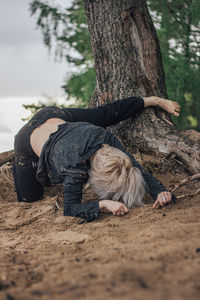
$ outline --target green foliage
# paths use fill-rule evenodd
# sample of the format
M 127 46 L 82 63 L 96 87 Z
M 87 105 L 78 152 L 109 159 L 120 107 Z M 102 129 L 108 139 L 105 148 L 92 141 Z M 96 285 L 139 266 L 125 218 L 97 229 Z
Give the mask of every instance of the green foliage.
M 74 0 L 70 8 L 64 9 L 57 5 L 53 5 L 51 1 L 31 0 L 30 7 L 31 15 L 36 15 L 37 19 L 37 26 L 42 29 L 43 41 L 50 51 L 55 44 L 55 52 L 56 58 L 66 59 L 66 60 L 74 65 L 74 73 L 66 81 L 63 87 L 67 94 L 68 99 L 72 97 L 76 99 L 78 104 L 82 106 L 86 106 L 94 90 L 96 79 L 93 67 L 93 60 L 88 29 L 82 1 L 80 0 Z
M 166 78 L 166 82 L 169 98 L 179 101 L 181 108 L 181 114 L 178 119 L 174 118 L 174 120 L 180 128 L 193 128 L 200 130 L 200 103 L 199 99 L 200 89 L 200 26 L 200 9 L 199 0 L 178 0 L 174 1 L 168 0 L 147 0 L 151 11 L 153 20 L 156 25 L 159 39 Z
M 94 68 L 87 68 L 87 70 L 81 74 L 82 73 L 73 74 L 67 82 L 63 87 L 67 94 L 75 98 L 76 102 L 79 107 L 86 107 L 91 96 L 94 91 L 94 89 L 96 82 L 96 78 Z

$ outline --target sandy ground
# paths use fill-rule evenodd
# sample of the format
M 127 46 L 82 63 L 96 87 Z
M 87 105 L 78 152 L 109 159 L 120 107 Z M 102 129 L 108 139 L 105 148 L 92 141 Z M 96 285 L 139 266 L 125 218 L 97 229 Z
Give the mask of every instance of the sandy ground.
M 55 203 L 57 199 L 61 202 L 62 198 L 55 196 L 47 196 L 44 200 L 30 204 L 17 202 L 12 182 L 1 176 L 0 184 L 0 299 L 6 300 L 19 299 L 89 299 L 93 300 L 104 299 L 142 300 L 173 299 L 200 299 L 200 195 L 180 200 L 174 205 L 169 205 L 161 209 L 152 209 L 152 201 L 148 195 L 145 198 L 146 206 L 133 209 L 124 217 L 115 217 L 106 212 L 101 214 L 100 218 L 94 222 L 81 224 L 80 219 L 62 216 L 62 206 L 59 211 Z M 168 163 L 159 168 L 157 163 L 152 160 L 147 165 L 162 182 L 168 187 L 174 182 L 186 177 L 190 174 L 179 166 L 169 172 Z M 176 195 L 195 191 L 199 186 L 199 181 L 196 180 L 177 190 Z M 90 191 L 86 191 L 85 198 L 92 198 Z

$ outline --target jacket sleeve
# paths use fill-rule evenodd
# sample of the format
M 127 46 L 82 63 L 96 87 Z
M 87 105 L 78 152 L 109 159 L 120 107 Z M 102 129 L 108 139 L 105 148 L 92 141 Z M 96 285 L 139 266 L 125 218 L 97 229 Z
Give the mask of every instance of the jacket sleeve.
M 147 189 L 147 191 L 151 196 L 155 201 L 157 199 L 157 195 L 162 192 L 167 190 L 161 182 L 152 175 L 146 170 L 129 154 L 129 155 L 131 159 L 132 165 L 140 170 L 147 185 L 146 187 Z
M 144 178 L 147 185 L 147 191 L 151 196 L 154 200 L 156 200 L 159 193 L 166 191 L 168 191 L 164 185 L 150 173 L 141 166 L 133 157 L 129 154 L 133 166 L 138 168 L 141 172 Z M 174 194 L 172 194 L 172 202 L 175 203 L 176 203 L 176 198 Z
M 144 101 L 142 98 L 134 97 L 124 99 L 120 100 L 95 108 L 88 109 L 74 108 L 65 108 L 63 109 L 66 115 L 66 118 L 70 118 L 70 122 L 88 122 L 98 126 L 106 128 L 108 126 L 110 126 L 134 116 L 140 112 L 144 109 Z
M 167 191 L 166 187 L 157 179 L 150 173 L 138 163 L 135 159 L 129 152 L 125 151 L 125 152 L 130 158 L 133 166 L 139 169 L 141 172 L 146 183 L 146 187 L 147 191 L 151 196 L 154 200 L 156 200 L 158 194 L 164 191 Z
M 67 216 L 71 216 L 85 219 L 88 223 L 94 220 L 98 217 L 99 213 L 99 205 L 98 201 L 93 202 L 81 203 L 82 193 L 83 187 L 84 185 L 87 181 L 88 177 L 87 173 L 81 170 L 75 169 L 65 173 L 64 178 L 63 185 L 64 207 L 64 215 Z

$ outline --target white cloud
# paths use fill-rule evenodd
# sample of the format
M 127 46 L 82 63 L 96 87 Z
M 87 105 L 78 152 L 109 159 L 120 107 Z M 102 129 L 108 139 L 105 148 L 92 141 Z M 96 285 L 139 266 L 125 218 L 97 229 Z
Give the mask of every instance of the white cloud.
M 1 122 L 3 121 L 0 121 L 0 134 L 4 134 L 11 133 L 12 132 L 11 128 L 10 128 L 6 125 Z M 0 117 L 1 119 L 1 115 Z
M 55 63 L 53 59 L 49 60 L 46 50 L 42 45 L 34 45 L 30 45 L 22 46 L 20 45 L 12 47 L 12 48 L 8 46 L 0 47 L 0 63 L 1 67 L 0 72 L 0 97 L 23 96 L 38 96 L 42 93 L 46 93 L 51 95 L 55 95 L 64 93 L 61 88 L 62 83 L 63 84 L 65 75 L 71 68 L 65 63 Z
M 63 84 L 65 76 L 68 72 L 71 72 L 72 68 L 65 62 L 59 63 L 54 61 L 54 55 L 48 57 L 48 50 L 44 47 L 40 30 L 34 28 L 36 27 L 34 18 L 30 17 L 29 6 L 30 1 L 24 0 L 8 0 L 4 1 L 0 0 L 0 5 L 0 67 L 0 97 L 20 96 L 38 96 L 44 93 L 51 95 L 59 95 L 63 93 L 61 86 Z M 66 4 L 72 1 L 66 0 Z M 58 0 L 62 3 L 64 1 Z

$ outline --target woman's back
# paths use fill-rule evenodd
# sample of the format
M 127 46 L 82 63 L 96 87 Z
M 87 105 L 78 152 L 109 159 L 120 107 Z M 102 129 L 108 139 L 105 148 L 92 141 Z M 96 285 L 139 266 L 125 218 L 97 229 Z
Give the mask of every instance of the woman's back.
M 69 116 L 67 119 L 67 114 L 63 110 L 56 107 L 50 106 L 52 107 L 46 107 L 37 112 L 31 119 L 27 124 L 25 124 L 17 134 L 15 138 L 15 154 L 18 158 L 38 160 L 38 154 L 36 155 L 40 151 L 33 151 L 32 146 L 30 139 L 32 134 L 36 129 L 37 128 L 41 128 L 42 124 L 43 124 L 50 119 L 58 119 L 58 118 L 65 122 L 69 120 Z M 39 131 L 36 131 L 38 140 L 41 140 L 40 145 L 43 141 L 39 138 L 38 133 L 41 130 L 37 130 Z M 33 139 L 33 147 L 37 142 L 35 136 Z M 44 140 L 46 135 L 48 135 L 47 133 L 43 132 L 44 137 L 43 140 Z M 52 132 L 54 131 L 52 127 Z M 37 146 L 37 144 L 35 148 L 39 147 Z M 49 125 L 45 126 L 44 127 L 49 127 L 47 126 Z M 54 122 L 53 120 L 52 125 Z M 42 130 L 45 131 L 44 129 Z
M 39 157 L 40 157 L 41 152 L 44 145 L 49 138 L 50 134 L 57 131 L 58 127 L 58 125 L 66 123 L 64 120 L 57 118 L 50 118 L 52 119 L 48 119 L 47 121 L 36 128 L 35 128 L 31 134 L 30 139 L 30 143 L 33 150 L 35 154 Z

